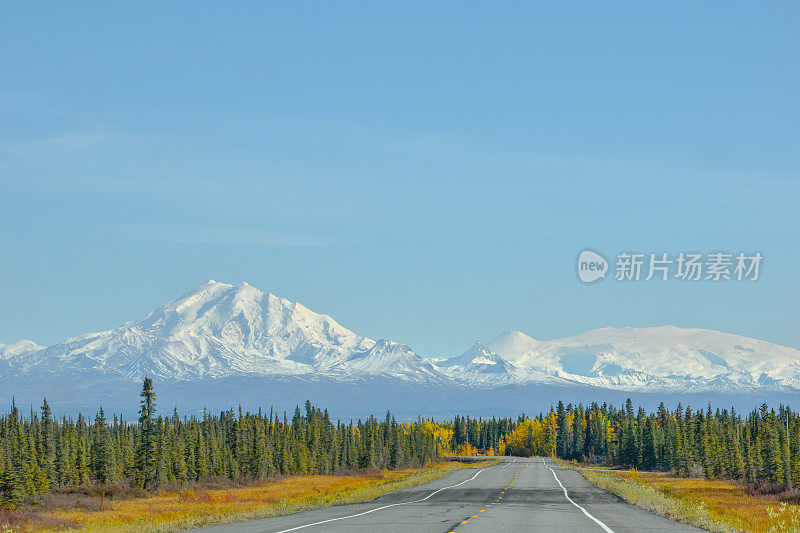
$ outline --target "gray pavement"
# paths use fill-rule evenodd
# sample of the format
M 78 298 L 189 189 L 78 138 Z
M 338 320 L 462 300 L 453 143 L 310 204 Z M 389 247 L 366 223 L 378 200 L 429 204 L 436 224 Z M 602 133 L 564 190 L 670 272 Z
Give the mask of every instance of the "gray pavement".
M 334 532 L 362 532 L 447 533 L 535 531 L 562 532 L 597 532 L 702 531 L 696 528 L 671 521 L 629 504 L 617 497 L 589 483 L 577 472 L 559 467 L 551 459 L 507 457 L 498 465 L 482 469 L 464 469 L 431 483 L 390 493 L 369 502 L 316 509 L 285 516 L 234 523 L 197 530 L 205 532 L 274 533 L 294 531 L 305 533 Z

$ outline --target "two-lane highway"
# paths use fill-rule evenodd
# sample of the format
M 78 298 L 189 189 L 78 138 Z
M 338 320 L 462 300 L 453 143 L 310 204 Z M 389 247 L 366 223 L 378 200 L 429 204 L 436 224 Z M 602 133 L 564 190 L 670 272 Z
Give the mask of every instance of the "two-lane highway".
M 648 531 L 701 531 L 695 528 L 668 520 L 631 505 L 589 483 L 577 472 L 559 467 L 551 459 L 507 457 L 502 463 L 487 468 L 460 470 L 442 479 L 424 485 L 397 491 L 368 502 L 317 509 L 279 517 L 235 523 L 203 529 L 206 533 L 228 531 L 244 533 L 333 532 L 387 532 L 402 529 L 403 533 L 485 532 L 544 531 L 552 532 L 571 531 L 639 532 Z

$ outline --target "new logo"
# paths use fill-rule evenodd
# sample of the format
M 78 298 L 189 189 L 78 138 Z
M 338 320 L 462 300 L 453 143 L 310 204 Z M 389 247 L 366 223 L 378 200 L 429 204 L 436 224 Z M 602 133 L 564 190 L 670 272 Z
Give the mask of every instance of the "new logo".
M 608 263 L 604 257 L 597 253 L 591 250 L 584 250 L 579 254 L 578 261 L 578 276 L 581 281 L 585 283 L 592 283 L 604 277 L 608 269 Z

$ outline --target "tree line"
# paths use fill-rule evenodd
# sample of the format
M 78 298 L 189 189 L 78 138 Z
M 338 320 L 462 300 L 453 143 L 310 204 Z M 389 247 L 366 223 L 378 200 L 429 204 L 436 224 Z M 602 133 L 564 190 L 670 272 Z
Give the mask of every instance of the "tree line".
M 671 412 L 662 403 L 654 413 L 648 413 L 641 407 L 635 409 L 630 398 L 620 410 L 611 405 L 565 405 L 561 402 L 547 413 L 534 418 L 520 417 L 513 430 L 505 435 L 498 444 L 499 453 L 521 455 L 542 455 L 592 463 L 671 472 L 677 476 L 735 480 L 749 483 L 771 490 L 785 490 L 800 486 L 800 416 L 787 406 L 780 405 L 777 411 L 765 404 L 743 416 L 734 409 L 694 409 L 679 405 Z
M 169 416 L 158 415 L 152 380 L 144 379 L 138 421 L 130 422 L 116 415 L 108 421 L 102 407 L 92 421 L 83 417 L 55 419 L 46 398 L 40 410 L 23 419 L 13 403 L 9 414 L 0 417 L 0 506 L 15 506 L 53 490 L 83 486 L 107 487 L 118 484 L 152 492 L 165 484 L 183 484 L 223 478 L 234 480 L 260 480 L 282 475 L 327 474 L 355 469 L 392 469 L 426 466 L 439 459 L 444 450 L 436 445 L 435 424 L 422 419 L 412 423 L 399 423 L 387 412 L 385 419 L 379 420 L 372 416 L 356 423 L 332 422 L 328 413 L 306 402 L 304 412 L 298 407 L 291 418 L 272 412 L 244 413 L 231 410 L 215 415 L 206 412 L 200 417 L 180 417 L 176 410 Z
M 400 423 L 388 412 L 382 420 L 372 416 L 354 423 L 333 422 L 328 412 L 306 402 L 303 411 L 298 406 L 292 415 L 228 410 L 215 415 L 204 411 L 202 416 L 158 415 L 152 380 L 144 379 L 138 419 L 130 422 L 115 414 L 109 421 L 102 408 L 92 419 L 63 417 L 55 419 L 46 398 L 39 411 L 23 417 L 14 403 L 9 413 L 0 417 L 0 506 L 16 506 L 49 491 L 77 487 L 108 487 L 120 485 L 152 492 L 165 485 L 180 485 L 224 478 L 240 481 L 255 481 L 283 475 L 330 474 L 349 470 L 410 468 L 429 465 L 445 456 L 484 453 L 492 455 L 548 456 L 591 463 L 669 471 L 679 476 L 700 476 L 738 480 L 784 490 L 800 485 L 800 416 L 784 405 L 776 411 L 764 405 L 745 416 L 733 410 L 678 408 L 670 412 L 662 403 L 652 414 L 628 401 L 621 409 L 607 404 L 576 405 L 560 403 L 535 417 L 480 419 L 460 415 L 442 423 L 424 419 Z

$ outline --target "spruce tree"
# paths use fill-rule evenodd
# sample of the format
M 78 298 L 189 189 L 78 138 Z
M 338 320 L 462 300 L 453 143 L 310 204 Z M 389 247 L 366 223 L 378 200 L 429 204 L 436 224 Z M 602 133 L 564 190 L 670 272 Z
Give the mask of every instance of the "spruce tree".
M 154 416 L 156 411 L 155 394 L 152 379 L 145 377 L 140 395 L 142 399 L 140 403 L 139 430 L 136 446 L 136 455 L 135 459 L 136 469 L 136 485 L 147 490 L 155 490 L 157 483 L 157 471 L 159 460 L 158 453 L 159 437 Z
M 112 483 L 114 478 L 113 450 L 109 430 L 102 406 L 95 418 L 95 423 L 92 431 L 91 454 L 90 465 L 93 479 L 100 484 L 105 485 Z
M 55 443 L 55 428 L 52 417 L 51 409 L 45 397 L 41 409 L 42 416 L 41 431 L 41 444 L 38 458 L 40 467 L 48 481 L 50 490 L 58 486 L 58 482 L 55 470 L 55 460 L 56 456 Z
M 644 424 L 642 443 L 642 467 L 648 469 L 654 469 L 658 463 L 656 439 L 656 426 L 655 419 L 649 416 Z

